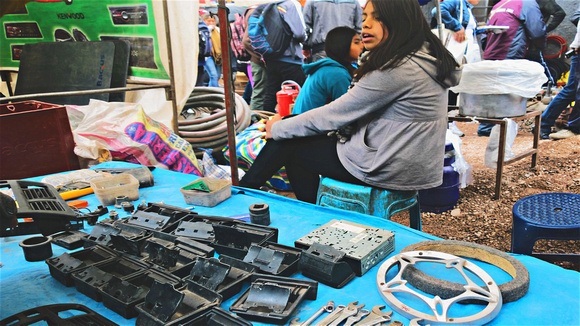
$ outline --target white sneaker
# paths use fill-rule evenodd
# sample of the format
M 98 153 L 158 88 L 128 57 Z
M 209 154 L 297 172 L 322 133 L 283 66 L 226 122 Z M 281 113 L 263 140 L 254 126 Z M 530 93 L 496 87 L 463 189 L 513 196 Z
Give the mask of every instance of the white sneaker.
M 448 123 L 448 129 L 454 134 L 460 137 L 463 137 L 464 135 L 464 134 L 457 126 L 455 121 Z
M 554 133 L 549 134 L 550 139 L 557 140 L 570 138 L 575 136 L 577 135 L 573 132 L 567 129 L 563 129 L 559 131 Z

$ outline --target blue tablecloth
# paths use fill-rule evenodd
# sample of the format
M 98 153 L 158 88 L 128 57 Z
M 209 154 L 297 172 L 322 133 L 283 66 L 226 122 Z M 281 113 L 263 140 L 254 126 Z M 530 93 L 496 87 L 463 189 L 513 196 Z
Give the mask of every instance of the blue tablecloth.
M 266 203 L 270 206 L 271 226 L 279 229 L 279 243 L 292 246 L 295 240 L 333 219 L 344 220 L 389 230 L 395 233 L 395 251 L 389 257 L 410 244 L 438 238 L 381 218 L 312 205 L 269 193 L 233 187 L 231 198 L 214 207 L 193 207 L 193 211 L 203 215 L 228 216 L 247 214 L 249 206 L 256 203 Z M 76 303 L 85 305 L 120 325 L 134 324 L 134 320 L 128 320 L 82 294 L 73 287 L 66 287 L 51 277 L 46 262 L 25 262 L 23 252 L 18 243 L 29 236 L 1 237 L 0 274 L 0 319 L 37 306 L 60 303 Z M 573 271 L 524 255 L 514 255 L 529 271 L 531 280 L 529 292 L 518 301 L 504 304 L 499 314 L 490 324 L 497 325 L 580 325 L 580 273 Z M 317 300 L 305 301 L 301 304 L 295 317 L 305 320 L 315 311 L 331 299 L 337 304 L 347 304 L 353 301 L 365 304 L 368 309 L 376 305 L 387 305 L 377 290 L 376 277 L 379 264 L 361 277 L 356 277 L 342 289 L 335 289 L 319 283 Z M 195 176 L 155 168 L 153 172 L 156 186 L 140 189 L 140 201 L 158 202 L 190 209 L 180 192 L 181 187 L 196 179 Z M 477 262 L 500 284 L 510 280 L 510 276 L 495 267 Z M 131 164 L 119 162 L 100 163 L 99 168 L 122 167 L 135 167 Z M 94 194 L 81 198 L 89 201 L 89 209 L 94 209 L 100 204 Z M 53 258 L 60 255 L 67 250 L 53 244 Z M 227 310 L 240 294 L 222 303 L 221 307 Z M 407 324 L 409 320 L 396 313 L 392 317 Z M 304 278 L 299 272 L 295 277 Z M 91 226 L 85 226 L 87 232 Z

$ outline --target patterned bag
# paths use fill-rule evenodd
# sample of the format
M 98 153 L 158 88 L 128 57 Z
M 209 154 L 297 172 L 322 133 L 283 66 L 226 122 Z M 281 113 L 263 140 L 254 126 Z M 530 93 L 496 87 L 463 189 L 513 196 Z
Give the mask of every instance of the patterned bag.
M 259 153 L 266 143 L 266 140 L 263 138 L 265 134 L 265 120 L 260 120 L 236 135 L 236 152 L 239 168 L 246 171 L 250 168 Z M 291 191 L 291 187 L 286 174 L 285 167 L 282 167 L 267 183 L 268 186 L 281 191 Z M 227 145 L 223 150 L 224 157 L 229 161 L 229 150 Z

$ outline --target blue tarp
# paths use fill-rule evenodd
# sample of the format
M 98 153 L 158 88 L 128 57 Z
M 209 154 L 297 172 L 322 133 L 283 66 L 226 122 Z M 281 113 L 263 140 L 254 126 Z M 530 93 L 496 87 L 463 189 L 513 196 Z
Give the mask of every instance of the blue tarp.
M 395 251 L 389 257 L 411 244 L 427 240 L 436 240 L 436 237 L 381 218 L 312 205 L 269 193 L 233 187 L 231 198 L 212 208 L 188 206 L 180 192 L 181 187 L 195 180 L 195 176 L 155 168 L 154 173 L 155 187 L 141 188 L 139 201 L 156 202 L 192 209 L 201 215 L 230 216 L 248 214 L 249 206 L 256 203 L 267 203 L 270 208 L 271 226 L 279 229 L 278 243 L 293 246 L 295 240 L 333 219 L 344 220 L 392 231 L 395 235 Z M 37 306 L 59 303 L 76 303 L 85 305 L 121 325 L 134 324 L 134 320 L 128 320 L 82 294 L 73 287 L 66 287 L 51 277 L 47 264 L 43 262 L 27 262 L 18 243 L 29 236 L 0 238 L 1 253 L 0 258 L 0 319 Z M 580 325 L 580 273 L 573 271 L 524 255 L 514 255 L 529 271 L 531 280 L 529 292 L 518 301 L 504 304 L 499 314 L 490 324 L 495 325 Z M 387 305 L 377 290 L 376 278 L 379 264 L 361 277 L 356 277 L 342 289 L 335 289 L 319 283 L 317 299 L 313 301 L 304 301 L 298 308 L 297 316 L 303 321 L 331 299 L 337 304 L 347 304 L 356 300 L 370 309 L 376 305 Z M 510 280 L 509 275 L 492 266 L 477 262 L 485 270 L 500 284 Z M 100 168 L 121 167 L 135 167 L 129 163 L 109 162 L 96 166 Z M 89 207 L 92 211 L 100 204 L 94 194 L 81 198 L 89 201 Z M 53 244 L 53 258 L 60 255 L 67 250 Z M 239 294 L 221 304 L 226 311 L 237 298 Z M 392 317 L 408 325 L 409 320 L 396 313 Z M 465 305 L 465 313 L 475 309 L 472 305 Z M 292 277 L 305 278 L 298 273 Z M 85 226 L 85 231 L 89 232 L 90 226 Z

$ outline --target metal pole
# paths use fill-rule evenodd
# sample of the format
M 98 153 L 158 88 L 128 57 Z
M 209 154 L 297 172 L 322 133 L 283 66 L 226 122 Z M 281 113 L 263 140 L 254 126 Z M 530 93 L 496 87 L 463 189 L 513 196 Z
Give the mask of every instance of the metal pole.
M 439 38 L 443 43 L 444 41 L 444 25 L 442 22 L 441 12 L 440 7 L 440 0 L 432 0 L 435 2 L 436 8 L 436 12 L 437 26 Z
M 178 133 L 178 117 L 181 112 L 178 112 L 176 96 L 175 91 L 175 83 L 172 48 L 171 41 L 171 37 L 169 21 L 168 9 L 167 0 L 164 0 L 163 3 L 164 20 L 166 37 L 166 44 L 167 48 L 168 62 L 170 82 L 169 96 L 166 91 L 166 97 L 170 97 L 169 99 L 172 103 L 173 112 L 172 127 L 174 132 Z
M 230 161 L 232 184 L 237 186 L 239 179 L 235 137 L 236 133 L 235 128 L 235 103 L 233 82 L 231 68 L 230 41 L 231 37 L 230 33 L 228 17 L 228 9 L 225 4 L 225 0 L 218 0 L 218 16 L 220 24 L 220 37 L 222 54 L 224 89 L 224 94 L 226 114 L 228 146 Z

